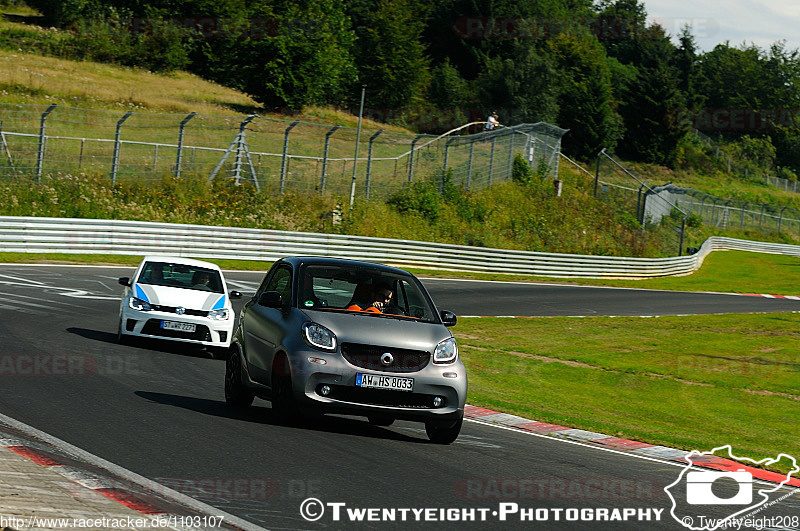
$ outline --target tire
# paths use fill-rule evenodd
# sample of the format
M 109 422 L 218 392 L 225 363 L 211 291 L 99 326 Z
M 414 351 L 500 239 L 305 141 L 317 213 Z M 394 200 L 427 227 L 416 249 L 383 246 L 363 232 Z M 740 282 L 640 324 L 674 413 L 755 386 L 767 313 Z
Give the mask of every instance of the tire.
M 127 334 L 123 334 L 122 329 L 122 320 L 121 316 L 118 325 L 117 338 L 117 342 L 122 345 L 131 345 L 133 342 L 133 338 Z
M 387 427 L 392 425 L 395 419 L 393 417 L 386 415 L 373 415 L 368 417 L 369 423 L 376 426 Z
M 463 422 L 463 418 L 459 418 L 454 424 L 450 425 L 430 422 L 425 424 L 426 432 L 431 442 L 437 444 L 448 445 L 455 441 L 459 435 Z
M 299 419 L 299 411 L 292 389 L 292 383 L 290 374 L 277 375 L 273 373 L 273 392 L 271 404 L 273 417 L 279 424 L 291 424 Z
M 213 359 L 220 360 L 227 360 L 231 352 L 230 347 L 207 347 L 207 348 Z
M 242 383 L 242 369 L 240 356 L 236 349 L 230 349 L 226 364 L 225 383 L 224 387 L 226 403 L 232 407 L 244 409 L 250 406 L 254 399 L 254 395 L 248 391 Z

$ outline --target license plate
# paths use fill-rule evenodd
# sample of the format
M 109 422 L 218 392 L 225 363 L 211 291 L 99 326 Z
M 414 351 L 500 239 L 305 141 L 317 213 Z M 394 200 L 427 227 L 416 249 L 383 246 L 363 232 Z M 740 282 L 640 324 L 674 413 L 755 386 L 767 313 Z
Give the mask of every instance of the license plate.
M 161 321 L 161 328 L 163 329 L 180 331 L 185 332 L 196 332 L 196 325 L 192 323 L 188 323 L 168 321 Z
M 414 378 L 407 378 L 367 374 L 357 373 L 355 383 L 356 387 L 403 391 L 413 391 Z

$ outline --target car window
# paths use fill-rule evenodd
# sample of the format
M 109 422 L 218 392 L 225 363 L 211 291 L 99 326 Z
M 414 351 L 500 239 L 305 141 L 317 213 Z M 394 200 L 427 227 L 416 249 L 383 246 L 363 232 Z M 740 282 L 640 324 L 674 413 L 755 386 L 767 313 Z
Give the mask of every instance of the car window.
M 280 293 L 284 301 L 288 300 L 291 294 L 291 281 L 292 277 L 290 268 L 286 267 L 281 267 L 275 271 L 275 272 L 269 280 L 268 280 L 265 291 L 276 291 Z
M 220 293 L 224 293 L 222 279 L 219 271 L 190 265 L 165 262 L 153 262 L 147 261 L 143 267 L 136 282 L 146 284 Z
M 346 311 L 356 306 L 365 309 L 370 302 L 375 286 L 387 285 L 393 292 L 391 300 L 387 301 L 382 314 L 403 317 L 408 317 L 435 323 L 434 313 L 428 301 L 412 277 L 379 269 L 323 265 L 308 265 L 301 269 L 300 295 L 298 299 L 298 305 L 307 309 L 338 310 Z

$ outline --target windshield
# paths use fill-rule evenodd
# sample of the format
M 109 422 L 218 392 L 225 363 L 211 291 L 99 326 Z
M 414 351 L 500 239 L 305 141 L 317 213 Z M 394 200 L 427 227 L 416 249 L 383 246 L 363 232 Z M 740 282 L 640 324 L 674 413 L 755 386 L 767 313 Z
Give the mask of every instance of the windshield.
M 175 264 L 163 262 L 148 262 L 144 265 L 137 281 L 138 283 L 173 287 L 219 293 L 223 293 L 222 280 L 218 271 L 184 264 Z
M 409 274 L 392 273 L 375 268 L 331 266 L 325 265 L 308 265 L 301 268 L 298 306 L 305 309 L 322 310 L 329 311 L 334 310 L 367 314 L 409 318 L 427 322 L 437 322 L 433 308 L 417 279 Z

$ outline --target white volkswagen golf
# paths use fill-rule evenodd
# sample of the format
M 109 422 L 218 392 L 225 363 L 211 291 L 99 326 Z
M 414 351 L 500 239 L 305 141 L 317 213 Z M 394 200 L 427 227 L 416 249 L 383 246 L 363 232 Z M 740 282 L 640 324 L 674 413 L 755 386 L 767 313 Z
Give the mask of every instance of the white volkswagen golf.
M 224 353 L 230 345 L 235 318 L 230 299 L 242 298 L 240 291 L 227 291 L 227 286 L 220 268 L 214 264 L 194 259 L 166 256 L 145 256 L 132 278 L 120 277 L 119 282 L 124 288 L 119 314 L 118 339 L 123 343 L 135 337 L 145 337 L 205 345 L 215 355 Z

